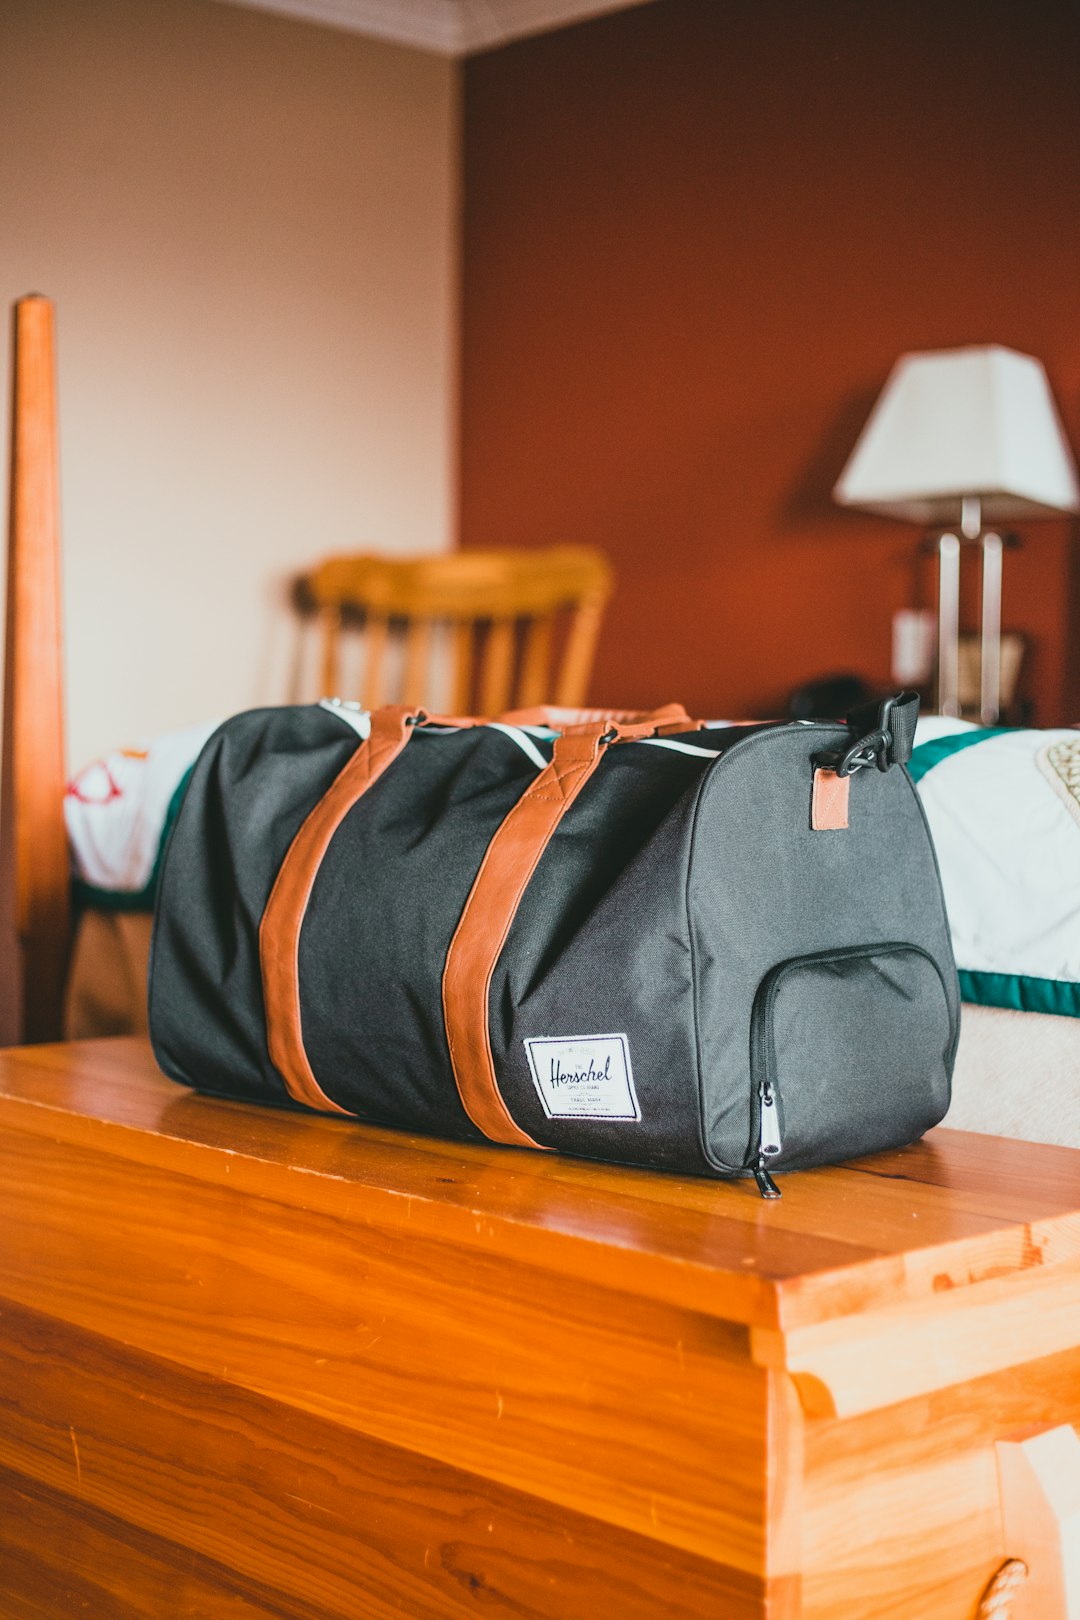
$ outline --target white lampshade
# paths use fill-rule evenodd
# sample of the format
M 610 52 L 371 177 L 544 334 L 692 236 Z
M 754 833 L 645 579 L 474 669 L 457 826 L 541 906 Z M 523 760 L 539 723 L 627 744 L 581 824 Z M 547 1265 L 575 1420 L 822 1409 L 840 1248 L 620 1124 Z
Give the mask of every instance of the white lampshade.
M 959 523 L 963 498 L 980 497 L 983 520 L 998 522 L 1050 516 L 1080 510 L 1080 496 L 1074 460 L 1060 422 L 1044 370 L 1038 360 L 997 345 L 907 354 L 896 363 L 833 493 L 839 503 L 936 527 Z

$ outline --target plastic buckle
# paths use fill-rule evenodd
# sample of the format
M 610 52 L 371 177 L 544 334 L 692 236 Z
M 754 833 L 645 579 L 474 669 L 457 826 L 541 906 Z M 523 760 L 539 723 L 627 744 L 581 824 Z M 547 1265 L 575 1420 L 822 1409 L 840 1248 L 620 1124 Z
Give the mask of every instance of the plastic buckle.
M 906 763 L 911 753 L 911 745 L 917 711 L 917 695 L 910 692 L 903 692 L 880 701 L 875 713 L 869 704 L 848 717 L 849 728 L 872 721 L 875 728 L 866 732 L 849 745 L 846 751 L 838 750 L 812 755 L 814 766 L 833 770 L 840 777 L 848 776 L 861 769 L 876 766 L 879 772 L 885 773 L 895 764 Z M 913 715 L 902 714 L 898 728 L 894 731 L 893 714 L 899 708 L 905 711 L 911 705 L 915 705 Z
M 893 753 L 895 738 L 890 724 L 893 711 L 897 705 L 908 694 L 902 694 L 884 699 L 878 707 L 876 718 L 876 728 L 857 739 L 840 758 L 836 771 L 838 776 L 846 776 L 874 764 L 879 771 L 885 773 L 895 761 Z
M 886 729 L 879 729 L 859 739 L 843 754 L 835 768 L 837 776 L 844 777 L 875 764 L 879 772 L 887 772 L 890 766 L 889 751 L 893 743 L 892 733 Z

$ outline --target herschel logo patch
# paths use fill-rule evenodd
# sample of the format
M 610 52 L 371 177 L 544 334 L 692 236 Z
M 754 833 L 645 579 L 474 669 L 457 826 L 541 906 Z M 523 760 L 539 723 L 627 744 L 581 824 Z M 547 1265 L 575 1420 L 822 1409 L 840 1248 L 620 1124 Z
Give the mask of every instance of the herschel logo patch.
M 627 1037 L 623 1034 L 524 1039 L 532 1077 L 544 1111 L 548 1118 L 586 1118 L 639 1121 L 642 1117 L 634 1086 Z

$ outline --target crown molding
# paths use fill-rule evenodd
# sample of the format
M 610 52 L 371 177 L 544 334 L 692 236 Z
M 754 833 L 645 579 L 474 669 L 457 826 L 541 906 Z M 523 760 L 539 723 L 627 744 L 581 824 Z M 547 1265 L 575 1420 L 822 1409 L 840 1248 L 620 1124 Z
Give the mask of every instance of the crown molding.
M 496 47 L 513 39 L 558 28 L 604 14 L 648 3 L 652 0 L 218 0 L 222 3 L 240 5 L 454 57 Z
M 467 54 L 505 43 L 513 39 L 556 29 L 602 15 L 644 4 L 651 0 L 462 0 L 461 9 L 464 15 L 463 39 L 459 54 Z

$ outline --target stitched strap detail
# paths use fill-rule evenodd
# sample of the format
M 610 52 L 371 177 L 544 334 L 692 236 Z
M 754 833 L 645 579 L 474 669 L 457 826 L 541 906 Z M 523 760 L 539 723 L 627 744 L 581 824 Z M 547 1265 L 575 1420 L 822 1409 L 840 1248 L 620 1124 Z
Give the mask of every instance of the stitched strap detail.
M 448 951 L 443 978 L 443 1009 L 451 1060 L 462 1104 L 473 1123 L 491 1140 L 511 1145 L 541 1147 L 512 1118 L 498 1088 L 490 1042 L 489 1001 L 491 978 L 523 894 L 547 846 L 565 814 L 595 770 L 608 744 L 653 735 L 673 723 L 670 711 L 657 711 L 626 724 L 604 718 L 568 728 L 555 740 L 552 760 L 531 784 L 497 830 L 484 857 Z
M 405 707 L 388 706 L 373 712 L 370 732 L 303 823 L 284 858 L 260 925 L 259 947 L 269 1054 L 293 1099 L 318 1110 L 350 1113 L 326 1095 L 314 1076 L 303 1045 L 299 982 L 299 937 L 316 876 L 331 841 L 346 814 L 403 750 L 416 724 L 427 717 Z
M 606 709 L 569 709 L 543 705 L 504 712 L 498 718 L 503 722 L 519 726 L 534 724 L 561 730 L 601 721 L 621 725 L 630 725 L 648 722 L 652 731 L 659 736 L 665 732 L 703 729 L 705 723 L 691 719 L 681 704 L 671 703 L 650 711 L 633 711 Z

